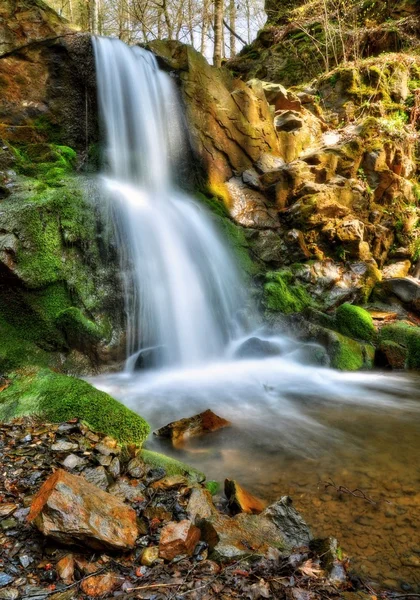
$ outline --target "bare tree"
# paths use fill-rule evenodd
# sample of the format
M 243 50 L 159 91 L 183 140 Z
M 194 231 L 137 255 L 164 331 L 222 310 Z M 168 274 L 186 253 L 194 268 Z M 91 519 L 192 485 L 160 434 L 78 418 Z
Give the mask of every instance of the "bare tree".
M 223 28 L 223 15 L 224 9 L 222 0 L 214 0 L 214 44 L 213 63 L 215 67 L 220 67 L 222 62 Z

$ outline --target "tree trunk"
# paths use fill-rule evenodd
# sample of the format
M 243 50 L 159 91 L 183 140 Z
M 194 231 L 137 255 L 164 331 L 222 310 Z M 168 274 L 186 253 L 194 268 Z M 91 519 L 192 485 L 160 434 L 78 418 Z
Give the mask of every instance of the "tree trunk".
M 222 59 L 223 30 L 223 0 L 214 0 L 214 46 L 213 63 L 215 67 L 221 67 Z
M 229 0 L 229 13 L 230 35 L 230 58 L 234 57 L 236 53 L 236 39 L 235 35 L 236 27 L 236 7 L 235 0 Z
M 200 51 L 204 56 L 206 49 L 206 38 L 208 30 L 209 24 L 209 0 L 203 0 L 202 9 L 202 21 L 201 38 Z

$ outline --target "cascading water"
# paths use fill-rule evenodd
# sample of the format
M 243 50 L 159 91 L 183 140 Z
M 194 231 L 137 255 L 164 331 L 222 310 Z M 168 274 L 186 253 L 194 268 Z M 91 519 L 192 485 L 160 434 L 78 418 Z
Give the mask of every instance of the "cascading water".
M 170 78 L 159 71 L 153 55 L 139 48 L 129 48 L 120 41 L 97 38 L 94 42 L 97 65 L 100 109 L 106 133 L 108 172 L 104 180 L 116 227 L 126 290 L 128 368 L 125 372 L 92 378 L 93 384 L 118 398 L 147 419 L 153 428 L 209 408 L 233 422 L 233 427 L 190 445 L 186 460 L 215 478 L 234 477 L 266 497 L 292 492 L 298 503 L 305 499 L 308 518 L 328 520 L 336 507 L 330 503 L 319 513 L 319 482 L 330 478 L 350 489 L 367 486 L 368 495 L 389 497 L 390 490 L 410 489 L 418 476 L 415 460 L 407 460 L 407 455 L 417 456 L 420 436 L 418 379 L 405 374 L 345 373 L 303 363 L 298 343 L 282 338 L 268 338 L 279 349 L 279 356 L 234 356 L 244 334 L 237 316 L 248 300 L 231 258 L 212 222 L 211 216 L 197 203 L 177 189 L 173 182 L 169 157 L 177 164 L 185 150 L 179 105 Z M 396 521 L 397 531 L 390 530 L 388 526 L 374 544 L 378 557 L 390 542 L 389 564 L 408 549 L 405 533 L 401 538 L 401 521 Z M 357 505 L 346 511 L 340 502 L 335 520 L 343 526 L 335 532 L 350 547 Z M 158 368 L 135 372 L 132 368 L 140 353 L 149 347 L 160 348 Z M 375 536 L 380 505 L 376 505 L 370 535 Z M 404 492 L 396 492 L 391 499 L 397 505 Z M 353 538 L 361 539 L 358 523 Z M 165 452 L 178 456 L 177 452 L 165 446 Z M 404 511 L 407 497 L 397 511 Z M 394 487 L 381 488 L 389 480 Z M 403 540 L 399 548 L 395 538 Z M 410 495 L 410 511 L 414 511 Z
M 103 38 L 93 38 L 96 60 L 100 111 L 106 134 L 106 153 L 108 168 L 105 183 L 112 205 L 124 275 L 127 319 L 127 337 L 128 369 L 133 366 L 138 354 L 150 348 L 159 349 L 153 355 L 159 357 L 158 366 L 189 365 L 220 356 L 229 340 L 241 332 L 237 313 L 246 303 L 244 289 L 233 260 L 206 210 L 174 185 L 170 157 L 176 163 L 185 149 L 179 104 L 173 82 L 167 74 L 159 70 L 155 57 L 149 52 L 138 47 L 129 47 L 120 41 Z

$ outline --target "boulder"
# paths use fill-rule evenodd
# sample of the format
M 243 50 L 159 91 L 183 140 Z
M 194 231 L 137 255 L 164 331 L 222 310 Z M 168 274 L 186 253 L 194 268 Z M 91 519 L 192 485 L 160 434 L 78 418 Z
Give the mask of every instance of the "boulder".
M 184 520 L 180 522 L 169 522 L 161 531 L 159 546 L 159 557 L 169 561 L 180 555 L 192 556 L 195 548 L 200 539 L 200 529 L 192 524 L 190 520 Z
M 224 487 L 229 509 L 232 514 L 242 513 L 259 514 L 266 508 L 267 503 L 255 497 L 241 486 L 234 480 L 226 479 Z
M 72 544 L 85 545 L 98 550 L 104 549 L 127 550 L 133 548 L 138 534 L 135 511 L 123 503 L 114 496 L 105 492 L 88 482 L 83 478 L 59 469 L 48 478 L 33 499 L 28 517 L 28 521 L 34 524 L 45 535 L 54 539 L 63 544 Z
M 239 346 L 235 353 L 235 357 L 247 359 L 248 358 L 263 358 L 269 356 L 281 355 L 282 351 L 281 347 L 273 341 L 268 340 L 264 340 L 254 336 L 254 337 L 249 338 Z
M 291 498 L 284 497 L 259 515 L 241 513 L 232 518 L 225 515 L 218 514 L 202 520 L 198 523 L 202 533 L 202 539 L 208 543 L 211 552 L 211 556 L 222 561 L 237 559 L 247 556 L 265 554 L 271 547 L 284 551 L 289 551 L 294 546 L 301 546 L 308 545 L 311 538 L 310 532 L 307 525 L 291 505 Z
M 384 290 L 388 293 L 391 293 L 404 303 L 416 310 L 420 310 L 420 281 L 410 277 L 396 277 L 394 278 L 384 280 L 382 285 Z
M 154 432 L 154 435 L 171 439 L 174 445 L 182 443 L 186 439 L 190 437 L 195 437 L 230 426 L 230 422 L 218 416 L 210 410 L 206 411 L 192 417 L 186 418 L 170 423 Z

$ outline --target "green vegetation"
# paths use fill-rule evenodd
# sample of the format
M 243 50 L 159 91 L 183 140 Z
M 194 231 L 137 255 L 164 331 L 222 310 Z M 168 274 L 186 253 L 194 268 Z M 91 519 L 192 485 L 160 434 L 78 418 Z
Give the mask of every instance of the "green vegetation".
M 107 394 L 96 389 L 86 382 L 72 377 L 55 373 L 47 369 L 12 374 L 10 386 L 0 393 L 0 420 L 9 420 L 14 417 L 25 415 L 38 415 L 47 421 L 54 422 L 60 422 L 75 418 L 79 418 L 84 421 L 94 430 L 112 436 L 123 444 L 134 444 L 141 445 L 148 436 L 150 429 L 146 421 Z
M 264 286 L 265 304 L 269 310 L 281 312 L 287 314 L 300 312 L 306 308 L 313 305 L 314 303 L 306 289 L 302 284 L 294 282 L 293 274 L 287 270 L 268 272 L 266 275 L 266 282 Z
M 374 350 L 373 346 L 369 347 L 336 332 L 336 344 L 334 344 L 334 351 L 330 353 L 331 365 L 334 368 L 345 371 L 355 371 L 365 367 L 372 368 L 374 354 Z
M 344 303 L 337 309 L 336 316 L 336 327 L 340 333 L 346 336 L 360 340 L 371 342 L 375 336 L 375 329 L 371 315 L 363 308 L 348 303 Z
M 74 307 L 70 307 L 60 312 L 57 317 L 56 322 L 58 328 L 62 330 L 70 347 L 78 349 L 82 351 L 86 351 L 89 345 L 97 343 L 105 337 L 105 332 L 96 324 L 84 316 L 80 309 Z
M 192 481 L 199 482 L 203 482 L 206 478 L 204 474 L 196 469 L 182 462 L 153 451 L 147 450 L 142 450 L 140 456 L 147 465 L 153 468 L 162 468 L 166 471 L 167 475 L 183 475 L 187 477 Z
M 19 173 L 34 178 L 40 182 L 42 187 L 60 187 L 63 183 L 63 179 L 74 170 L 77 156 L 76 152 L 69 147 L 55 144 L 39 143 L 12 148 L 16 158 L 16 167 Z
M 388 342 L 392 342 L 400 347 L 402 352 L 406 352 L 407 359 L 406 357 L 405 367 L 409 369 L 420 369 L 420 328 L 406 323 L 401 322 L 399 323 L 391 324 L 383 327 L 380 331 L 379 336 L 380 343 Z

